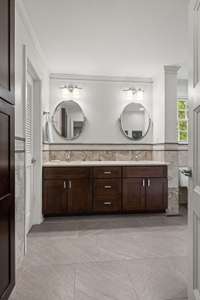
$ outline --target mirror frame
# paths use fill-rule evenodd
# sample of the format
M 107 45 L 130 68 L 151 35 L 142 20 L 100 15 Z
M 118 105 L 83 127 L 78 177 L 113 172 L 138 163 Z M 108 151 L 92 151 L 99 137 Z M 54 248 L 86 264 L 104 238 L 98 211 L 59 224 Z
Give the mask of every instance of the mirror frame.
M 71 141 L 79 138 L 81 134 L 78 136 L 76 136 L 72 138 L 68 138 L 64 137 L 61 135 L 60 134 L 57 129 L 55 125 L 54 117 L 60 106 L 64 103 L 72 101 L 73 102 L 79 106 L 82 112 L 84 121 L 83 120 L 83 124 L 82 131 L 83 131 L 85 127 L 87 118 L 86 117 L 84 113 L 82 108 L 79 103 L 73 100 L 66 100 L 59 102 L 55 108 L 53 112 L 53 114 L 51 118 L 53 126 L 54 129 L 58 136 L 63 139 L 69 141 Z
M 121 131 L 126 138 L 132 141 L 139 141 L 146 137 L 150 129 L 152 122 L 150 115 L 146 108 L 143 104 L 135 102 L 130 102 L 126 105 L 125 105 L 120 115 L 119 121 L 120 123 L 120 127 Z M 149 118 L 149 122 L 148 127 L 145 134 L 140 138 L 136 139 L 132 138 L 125 134 L 125 131 L 123 127 L 122 116 L 124 112 L 124 111 L 128 105 L 133 104 L 131 103 L 141 104 L 144 108 Z

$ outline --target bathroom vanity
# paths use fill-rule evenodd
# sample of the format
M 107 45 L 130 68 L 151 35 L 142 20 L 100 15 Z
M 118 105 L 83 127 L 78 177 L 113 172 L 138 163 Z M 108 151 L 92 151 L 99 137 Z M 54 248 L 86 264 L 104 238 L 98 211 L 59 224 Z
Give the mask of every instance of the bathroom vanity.
M 43 169 L 43 215 L 48 216 L 92 214 L 105 213 L 128 213 L 151 212 L 164 212 L 167 207 L 168 191 L 167 164 L 161 162 L 149 161 L 125 161 L 107 161 L 79 162 L 49 162 L 44 164 Z

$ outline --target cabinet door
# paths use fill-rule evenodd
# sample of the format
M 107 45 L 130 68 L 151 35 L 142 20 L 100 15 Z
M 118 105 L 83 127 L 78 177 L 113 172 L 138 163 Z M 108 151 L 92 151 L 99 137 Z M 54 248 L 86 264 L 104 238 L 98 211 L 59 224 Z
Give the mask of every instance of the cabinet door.
M 15 19 L 14 15 L 15 9 L 15 0 L 0 0 L 0 98 L 12 104 L 14 103 L 14 36 L 15 28 L 14 30 Z
M 143 211 L 145 210 L 145 179 L 139 178 L 127 178 L 123 180 L 123 202 L 122 200 L 123 206 L 123 210 L 128 212 L 128 211 L 132 212 Z
M 44 180 L 43 193 L 43 213 L 45 216 L 56 215 L 62 215 L 67 214 L 68 208 L 68 199 L 67 186 L 66 181 L 62 180 Z
M 15 236 L 14 219 L 15 210 L 14 187 L 14 118 L 14 107 L 0 100 L 0 299 L 7 299 L 14 285 L 15 279 Z
M 76 214 L 87 213 L 91 212 L 92 207 L 91 192 L 91 186 L 90 179 L 88 178 L 84 178 L 82 179 L 72 179 L 68 181 L 69 197 L 69 203 L 68 201 L 69 209 L 69 213 L 72 214 Z
M 146 209 L 150 211 L 165 211 L 165 210 L 167 207 L 167 179 L 165 178 L 148 178 L 146 184 Z

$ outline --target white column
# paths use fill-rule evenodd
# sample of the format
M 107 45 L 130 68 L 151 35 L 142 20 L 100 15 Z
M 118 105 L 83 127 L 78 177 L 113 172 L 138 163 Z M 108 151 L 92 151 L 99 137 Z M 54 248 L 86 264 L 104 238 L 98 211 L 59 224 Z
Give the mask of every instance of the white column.
M 164 98 L 165 108 L 165 137 L 164 139 L 165 143 L 177 143 L 177 91 L 178 79 L 177 81 L 178 70 L 181 68 L 178 66 L 164 66 L 164 94 L 165 100 Z
M 155 160 L 160 160 L 165 161 L 170 163 L 168 167 L 168 206 L 167 213 L 170 215 L 175 215 L 179 213 L 178 186 L 178 148 L 176 152 L 176 145 L 173 145 L 173 151 L 170 151 L 172 145 L 168 144 L 177 144 L 177 77 L 179 66 L 164 66 L 164 67 L 155 79 L 154 82 L 154 94 L 153 111 L 154 133 L 154 144 L 163 144 L 158 146 L 154 146 L 155 152 L 154 150 L 153 156 Z

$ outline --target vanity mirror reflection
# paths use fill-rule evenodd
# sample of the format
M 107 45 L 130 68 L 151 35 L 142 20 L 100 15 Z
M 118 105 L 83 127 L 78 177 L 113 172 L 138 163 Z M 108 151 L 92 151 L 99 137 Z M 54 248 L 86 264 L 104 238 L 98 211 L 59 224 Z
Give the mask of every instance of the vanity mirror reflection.
M 120 122 L 122 131 L 126 137 L 132 140 L 139 140 L 143 138 L 147 135 L 148 132 L 150 127 L 151 121 L 150 117 L 145 107 L 141 104 L 132 102 L 127 105 L 124 109 L 120 117 Z
M 52 121 L 54 128 L 58 135 L 68 140 L 72 140 L 79 137 L 83 130 L 85 123 L 86 119 L 81 107 L 78 103 L 72 100 L 68 100 L 70 101 L 64 101 L 58 104 L 58 105 L 55 109 L 52 119 Z

